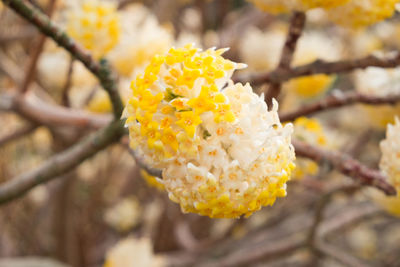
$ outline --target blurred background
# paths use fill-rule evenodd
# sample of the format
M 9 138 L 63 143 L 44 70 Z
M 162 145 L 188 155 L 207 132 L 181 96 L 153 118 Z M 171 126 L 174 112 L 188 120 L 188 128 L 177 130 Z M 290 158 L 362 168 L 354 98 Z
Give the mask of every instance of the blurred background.
M 144 266 L 400 266 L 400 222 L 396 216 L 400 214 L 400 202 L 385 197 L 376 190 L 359 187 L 330 166 L 299 158 L 295 161 L 297 167 L 288 187 L 287 197 L 278 199 L 272 207 L 266 207 L 248 218 L 232 219 L 212 219 L 194 214 L 183 214 L 178 205 L 170 201 L 161 183 L 138 166 L 126 147 L 126 137 L 122 142 L 108 147 L 58 179 L 36 187 L 21 198 L 0 206 L 0 267 L 23 266 L 119 267 Z M 52 16 L 53 20 L 98 58 L 107 58 L 118 77 L 118 89 L 124 98 L 129 97 L 131 80 L 144 69 L 154 55 L 167 52 L 172 46 L 179 47 L 192 42 L 199 48 L 230 47 L 224 56 L 234 61 L 247 64 L 248 68 L 237 72 L 234 77 L 245 82 L 249 74 L 273 71 L 277 66 L 288 29 L 290 14 L 270 15 L 245 0 L 150 0 L 146 1 L 110 0 L 104 10 L 85 16 L 92 11 L 78 0 L 30 0 L 33 5 Z M 10 99 L 17 88 L 29 87 L 24 105 L 42 108 L 44 113 L 52 114 L 51 105 L 59 105 L 96 118 L 99 124 L 92 127 L 51 124 L 39 124 L 4 104 L 0 104 L 0 184 L 36 167 L 58 152 L 62 151 L 97 129 L 110 117 L 111 105 L 108 97 L 92 74 L 50 39 L 43 39 L 36 29 L 0 2 L 0 103 Z M 318 114 L 312 118 L 301 117 L 294 121 L 295 131 L 294 136 L 300 140 L 328 149 L 347 153 L 372 168 L 378 168 L 381 154 L 378 143 L 385 138 L 386 127 L 400 111 L 399 106 L 378 106 L 355 105 Z M 293 65 L 303 65 L 319 59 L 330 61 L 360 58 L 370 55 L 388 55 L 400 49 L 400 21 L 397 15 L 366 28 L 347 28 L 333 23 L 322 9 L 307 11 L 307 26 L 296 50 Z M 343 74 L 305 76 L 284 83 L 280 99 L 280 112 L 291 111 L 305 104 L 315 102 L 329 94 L 340 94 L 351 91 L 380 96 L 400 91 L 400 69 L 370 68 Z M 316 250 L 307 237 L 320 236 L 321 247 Z M 265 85 L 252 87 L 258 93 L 265 91 Z M 85 25 L 91 24 L 90 29 L 85 31 Z M 120 22 L 115 29 L 115 20 Z

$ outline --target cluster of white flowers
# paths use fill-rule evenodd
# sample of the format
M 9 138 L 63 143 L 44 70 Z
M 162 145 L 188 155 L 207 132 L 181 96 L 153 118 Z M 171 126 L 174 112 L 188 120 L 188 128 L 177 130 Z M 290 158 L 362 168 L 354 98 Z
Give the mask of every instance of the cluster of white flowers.
M 173 36 L 169 30 L 165 27 L 160 26 L 155 15 L 151 13 L 151 11 L 141 4 L 134 4 L 120 12 L 121 22 L 121 28 L 122 34 L 121 39 L 117 46 L 109 53 L 109 58 L 113 65 L 120 74 L 126 77 L 130 78 L 144 68 L 155 54 L 162 54 L 168 51 L 173 43 Z
M 396 117 L 394 125 L 390 124 L 387 126 L 386 139 L 382 141 L 380 145 L 382 153 L 380 164 L 380 168 L 387 176 L 392 185 L 398 190 L 400 190 L 400 120 Z
M 145 267 L 158 267 L 167 266 L 166 260 L 163 257 L 155 255 L 152 248 L 152 244 L 150 239 L 146 238 L 142 238 L 138 239 L 131 237 L 123 240 L 119 242 L 107 252 L 106 258 L 105 262 L 104 267 L 135 267 L 140 266 Z
M 370 67 L 365 70 L 360 70 L 355 73 L 354 78 L 356 89 L 360 93 L 372 96 L 383 97 L 400 94 L 400 68 L 390 69 L 385 69 L 373 67 Z M 385 106 L 375 107 L 363 106 L 363 110 L 368 114 L 369 121 L 373 123 L 374 126 L 381 128 L 385 128 L 388 123 L 393 123 L 395 115 L 399 114 L 400 109 L 400 105 L 396 105 L 394 106 Z
M 268 110 L 263 98 L 253 93 L 250 85 L 234 84 L 230 79 L 234 70 L 244 66 L 225 59 L 220 55 L 226 50 L 209 49 L 203 52 L 190 45 L 177 49 L 173 48 L 164 56 L 156 56 L 146 69 L 144 75 L 140 75 L 132 83 L 133 96 L 126 107 L 127 125 L 130 131 L 131 146 L 138 151 L 151 167 L 164 168 L 162 182 L 169 194 L 170 199 L 179 203 L 184 212 L 194 212 L 212 217 L 227 218 L 249 215 L 263 206 L 272 205 L 277 197 L 286 196 L 286 183 L 294 166 L 294 150 L 291 144 L 292 125 L 288 124 L 284 126 L 280 123 L 277 111 L 278 105 L 274 102 L 272 110 Z

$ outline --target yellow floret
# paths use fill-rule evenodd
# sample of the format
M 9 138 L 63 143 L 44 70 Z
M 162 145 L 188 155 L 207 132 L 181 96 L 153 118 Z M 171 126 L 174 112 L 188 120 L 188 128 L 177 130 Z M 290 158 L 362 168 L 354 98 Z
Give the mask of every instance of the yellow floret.
M 322 127 L 318 120 L 305 117 L 301 117 L 296 119 L 294 123 L 294 133 L 297 138 L 306 142 L 317 145 L 322 146 L 327 146 L 327 139 Z M 296 168 L 293 174 L 293 179 L 301 179 L 307 176 L 311 175 L 315 175 L 319 172 L 319 167 L 317 163 L 311 160 L 307 159 L 296 159 Z
M 141 168 L 140 173 L 141 175 L 149 186 L 153 187 L 159 190 L 159 191 L 163 191 L 165 190 L 165 186 L 161 183 L 158 181 L 156 177 L 151 175 L 146 171 L 142 169 Z

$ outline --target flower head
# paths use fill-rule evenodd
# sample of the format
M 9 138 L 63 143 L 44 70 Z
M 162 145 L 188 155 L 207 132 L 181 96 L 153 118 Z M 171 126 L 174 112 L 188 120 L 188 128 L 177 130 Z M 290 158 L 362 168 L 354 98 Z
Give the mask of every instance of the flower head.
M 95 58 L 100 58 L 116 46 L 120 37 L 120 30 L 119 17 L 117 13 L 116 7 L 113 3 L 100 0 L 83 0 L 81 6 L 73 8 L 68 14 L 67 33 L 80 42 L 81 42 L 84 47 L 92 52 Z
M 400 93 L 400 68 L 390 69 L 383 69 L 374 67 L 370 67 L 365 70 L 357 71 L 354 76 L 356 90 L 361 93 L 367 95 L 379 97 L 387 97 L 392 95 L 396 95 Z M 371 107 L 363 104 L 363 110 L 368 114 L 369 122 L 372 122 L 375 127 L 385 129 L 388 123 L 394 123 L 394 119 L 397 114 L 399 114 L 400 109 L 400 105 L 389 106 Z
M 395 123 L 387 125 L 386 140 L 382 141 L 380 145 L 382 153 L 380 164 L 380 168 L 387 176 L 392 185 L 398 190 L 400 190 L 400 129 L 400 122 L 398 118 L 396 118 Z
M 167 28 L 160 25 L 155 15 L 142 4 L 134 4 L 119 12 L 121 17 L 121 28 L 122 33 L 120 42 L 110 53 L 109 58 L 112 64 L 118 72 L 121 75 L 130 79 L 144 68 L 156 54 L 162 54 L 168 51 L 173 42 L 173 35 Z
M 153 251 L 152 246 L 151 240 L 148 238 L 142 238 L 138 239 L 131 237 L 129 237 L 120 241 L 107 252 L 106 258 L 105 262 L 104 267 L 125 267 L 144 266 L 161 267 L 167 265 L 166 260 L 161 256 L 156 255 Z
M 391 214 L 399 216 L 400 214 L 400 150 L 400 120 L 396 117 L 394 124 L 390 124 L 387 126 L 386 137 L 380 144 L 382 155 L 380 162 L 380 169 L 386 176 L 389 182 L 396 188 L 397 192 L 397 196 L 392 197 L 384 196 L 381 194 L 376 194 L 376 198 L 379 203 Z
M 234 84 L 230 79 L 233 71 L 244 66 L 225 59 L 221 55 L 226 49 L 201 51 L 188 44 L 183 48 L 172 48 L 165 56 L 156 56 L 145 70 L 143 75 L 139 75 L 132 83 L 133 96 L 126 107 L 127 125 L 129 127 L 132 147 L 139 152 L 150 166 L 164 169 L 162 180 L 171 200 L 179 203 L 184 212 L 194 212 L 212 217 L 227 218 L 249 215 L 263 206 L 272 205 L 277 197 L 286 196 L 286 183 L 294 166 L 294 152 L 290 142 L 291 125 L 282 126 L 279 121 L 276 101 L 270 112 L 262 98 L 253 93 L 250 85 Z
M 329 10 L 328 14 L 331 20 L 336 23 L 345 26 L 349 27 L 356 28 L 362 27 L 374 24 L 383 20 L 389 18 L 394 15 L 396 4 L 400 2 L 397 0 L 352 0 L 345 4 Z
M 263 10 L 274 14 L 285 13 L 292 11 L 306 11 L 310 9 L 318 8 L 322 8 L 329 9 L 338 6 L 342 5 L 350 0 L 248 0 L 254 3 L 258 7 Z

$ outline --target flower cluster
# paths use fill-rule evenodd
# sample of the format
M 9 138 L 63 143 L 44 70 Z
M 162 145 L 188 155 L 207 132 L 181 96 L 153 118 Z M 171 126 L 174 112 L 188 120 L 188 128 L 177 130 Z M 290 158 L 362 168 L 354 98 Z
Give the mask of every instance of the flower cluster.
M 120 241 L 113 247 L 107 252 L 106 258 L 105 262 L 104 267 L 126 267 L 143 266 L 160 267 L 167 266 L 166 260 L 161 256 L 155 255 L 152 248 L 152 244 L 150 239 L 144 237 L 139 239 L 131 237 L 129 237 Z
M 127 104 L 126 113 L 132 148 L 137 150 L 150 166 L 163 169 L 163 182 L 171 200 L 180 203 L 183 212 L 194 212 L 216 218 L 233 218 L 242 215 L 249 215 L 263 206 L 272 205 L 277 197 L 286 196 L 286 183 L 294 166 L 294 152 L 291 143 L 292 124 L 282 126 L 279 121 L 276 101 L 270 112 L 262 98 L 253 93 L 250 85 L 235 84 L 229 79 L 235 70 L 245 66 L 225 59 L 220 55 L 227 49 L 201 51 L 190 45 L 178 49 L 171 48 L 165 56 L 155 56 L 142 75 L 137 76 L 131 85 L 133 96 Z
M 387 126 L 386 139 L 382 141 L 380 145 L 382 153 L 382 157 L 380 163 L 380 169 L 388 176 L 389 180 L 396 189 L 400 191 L 400 129 L 400 122 L 397 117 L 394 125 L 390 124 Z
M 299 11 L 305 11 L 310 9 L 319 8 L 324 8 L 328 9 L 344 4 L 350 0 L 248 0 L 252 2 L 261 9 L 268 12 L 275 14 L 284 13 L 289 12 L 294 10 Z
M 120 75 L 130 78 L 146 66 L 155 54 L 162 54 L 168 51 L 173 43 L 173 36 L 167 28 L 160 25 L 155 15 L 143 5 L 139 4 L 135 4 L 122 11 L 120 11 L 122 35 L 119 44 L 110 53 L 109 57 L 110 61 Z
M 367 26 L 379 22 L 383 20 L 391 17 L 394 13 L 396 4 L 399 3 L 399 0 L 352 0 L 344 5 L 333 9 L 329 11 L 329 16 L 332 21 L 336 23 L 341 25 L 355 28 Z
M 396 188 L 397 192 L 397 196 L 391 197 L 383 196 L 379 195 L 378 200 L 383 207 L 389 212 L 395 215 L 400 215 L 400 152 L 400 120 L 396 117 L 395 123 L 387 125 L 386 139 L 380 143 L 380 147 L 382 152 L 382 156 L 380 162 L 380 169 L 387 177 L 390 183 Z
M 72 8 L 68 15 L 67 32 L 70 36 L 81 42 L 86 49 L 90 50 L 95 58 L 101 58 L 118 44 L 120 36 L 120 23 L 119 18 L 115 4 L 110 2 L 98 0 L 85 0 L 80 7 Z
M 374 67 L 370 67 L 365 70 L 357 71 L 354 77 L 356 88 L 357 91 L 363 94 L 379 97 L 386 97 L 392 95 L 396 95 L 400 93 L 400 68 L 390 69 L 383 69 Z M 393 123 L 396 115 L 400 110 L 400 105 L 390 106 L 372 107 L 365 105 L 363 107 L 364 111 L 368 114 L 368 118 L 373 122 L 374 126 L 381 128 L 385 128 L 388 123 Z
M 400 1 L 396 0 L 336 0 L 265 0 L 248 0 L 252 2 L 258 7 L 263 10 L 274 14 L 285 13 L 292 11 L 306 11 L 315 8 L 324 8 L 328 14 L 328 17 L 334 22 L 341 25 L 356 28 L 370 25 L 376 23 L 392 16 L 395 10 L 395 5 Z

